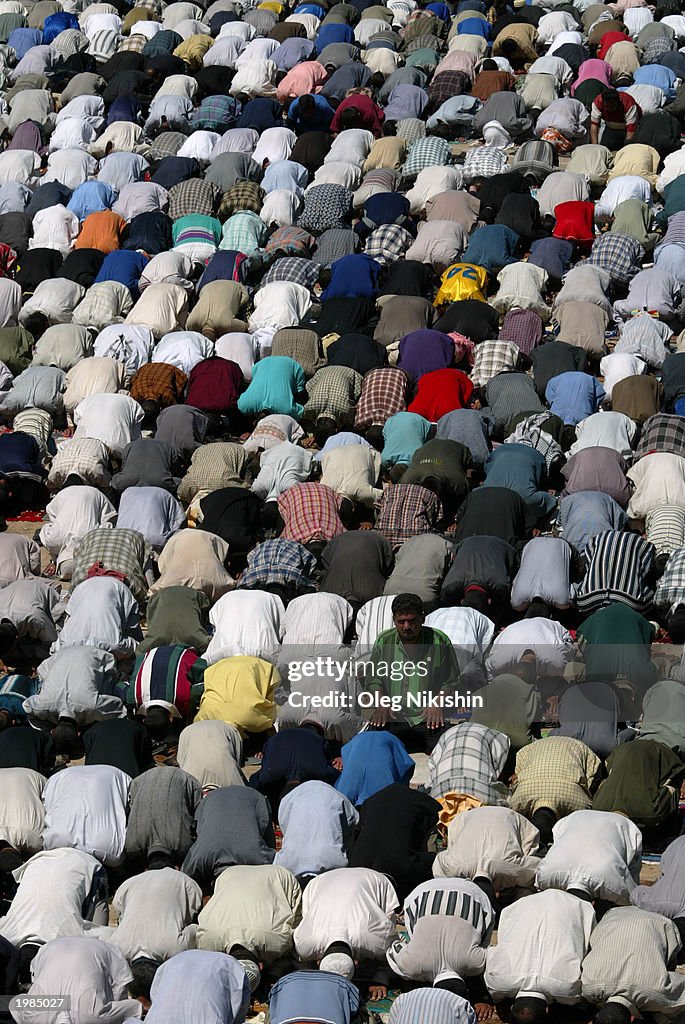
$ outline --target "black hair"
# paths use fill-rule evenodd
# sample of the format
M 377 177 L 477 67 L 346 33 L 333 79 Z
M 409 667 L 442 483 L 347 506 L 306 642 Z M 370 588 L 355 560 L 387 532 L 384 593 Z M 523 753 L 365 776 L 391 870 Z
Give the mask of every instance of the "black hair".
M 384 446 L 383 431 L 381 426 L 377 425 L 373 425 L 366 430 L 365 438 L 372 447 L 381 453 Z
M 310 94 L 305 94 L 300 96 L 298 106 L 298 114 L 307 116 L 313 114 L 315 110 L 315 98 Z
M 17 627 L 8 619 L 2 619 L 0 622 L 0 655 L 6 655 L 15 645 L 18 635 Z
M 629 1009 L 622 1004 L 609 1001 L 598 1012 L 595 1018 L 596 1024 L 629 1024 L 632 1018 Z
M 150 991 L 157 969 L 161 966 L 159 962 L 146 958 L 141 957 L 130 962 L 130 967 L 133 977 L 128 986 L 128 990 L 133 998 L 143 997 L 150 1000 Z
M 147 709 L 144 720 L 145 727 L 152 739 L 159 741 L 165 740 L 169 732 L 170 726 L 170 712 L 166 709 L 158 705 L 154 705 Z
M 147 862 L 147 868 L 150 870 L 161 870 L 167 867 L 174 867 L 174 861 L 172 855 L 167 851 L 158 850 L 148 855 Z
M 541 1024 L 547 1019 L 547 1005 L 545 1000 L 537 997 L 530 997 L 526 996 L 515 999 L 512 1005 L 511 1012 L 511 1020 L 516 1024 Z
M 679 605 L 668 619 L 667 624 L 668 632 L 673 642 L 680 644 L 685 642 L 685 605 Z
M 327 440 L 338 432 L 338 428 L 335 420 L 330 417 L 321 416 L 317 419 L 314 430 L 314 435 L 317 445 L 321 448 L 324 446 Z
M 22 858 L 18 851 L 13 847 L 8 844 L 0 848 L 0 873 L 10 874 L 22 865 Z
M 149 430 L 153 429 L 155 425 L 160 412 L 160 405 L 158 401 L 154 399 L 146 399 L 140 404 L 144 414 L 144 419 L 142 425 L 143 429 Z
M 58 722 L 53 731 L 53 738 L 57 752 L 63 755 L 70 756 L 74 754 L 78 748 L 79 742 L 79 733 L 76 721 L 67 717 L 61 717 Z
M 357 127 L 361 120 L 359 109 L 353 106 L 348 106 L 340 114 L 340 124 L 342 129 L 344 130 Z
M 10 727 L 13 723 L 13 719 L 12 715 L 8 709 L 2 708 L 0 711 L 0 732 Z
M 78 474 L 72 473 L 67 476 L 62 486 L 62 490 L 68 487 L 75 486 L 84 486 L 84 480 Z
M 23 323 L 24 328 L 30 333 L 35 341 L 39 340 L 42 335 L 43 335 L 50 325 L 48 317 L 41 312 L 35 311 L 26 318 Z
M 533 618 L 544 618 L 548 619 L 552 617 L 552 607 L 539 597 L 534 597 L 527 610 L 524 617 L 528 619 Z
M 432 987 L 450 992 L 464 999 L 467 999 L 467 987 L 464 981 L 460 978 L 453 977 L 455 978 L 447 978 L 435 983 Z
M 385 77 L 383 73 L 379 71 L 377 71 L 372 74 L 369 84 L 375 90 L 380 90 L 383 86 L 385 82 Z
M 472 589 L 467 591 L 464 595 L 462 603 L 463 607 L 474 609 L 484 615 L 490 617 L 491 613 L 489 596 L 486 591 Z
M 495 60 L 489 58 L 484 60 L 481 66 L 481 71 L 498 71 L 498 66 Z
M 410 593 L 403 593 L 397 595 L 394 599 L 391 606 L 391 610 L 393 617 L 406 613 L 424 615 L 423 603 L 421 599 L 418 595 Z

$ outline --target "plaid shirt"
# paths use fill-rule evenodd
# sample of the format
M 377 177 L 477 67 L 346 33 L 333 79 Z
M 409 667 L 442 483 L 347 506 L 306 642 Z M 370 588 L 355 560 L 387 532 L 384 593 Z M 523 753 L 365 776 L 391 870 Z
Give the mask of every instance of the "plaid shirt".
M 404 139 L 408 150 L 416 141 L 426 138 L 426 126 L 425 122 L 417 118 L 405 118 L 398 121 L 396 125 L 396 133 L 397 137 Z
M 168 216 L 175 221 L 182 217 L 194 214 L 200 214 L 204 216 L 214 217 L 222 195 L 221 191 L 214 183 L 197 178 L 191 178 L 174 185 L 169 191 L 169 199 Z
M 642 269 L 641 264 L 645 256 L 645 251 L 641 244 L 631 236 L 618 233 L 608 232 L 594 241 L 588 263 L 606 270 L 610 275 L 613 283 L 626 284 Z
M 184 372 L 170 364 L 159 362 L 151 362 L 142 366 L 136 373 L 131 385 L 130 394 L 133 399 L 142 404 L 145 400 L 156 400 L 162 408 L 182 402 L 188 378 Z
M 50 45 L 52 49 L 56 50 L 66 59 L 76 54 L 87 50 L 89 43 L 88 37 L 83 33 L 75 29 L 66 29 L 55 38 Z
M 474 385 L 479 386 L 487 384 L 489 380 L 501 372 L 515 369 L 520 355 L 520 350 L 513 342 L 505 340 L 491 340 L 482 342 L 475 347 L 473 369 L 471 373 L 471 379 Z
M 318 281 L 320 273 L 319 265 L 308 259 L 300 257 L 280 257 L 271 266 L 262 279 L 261 286 L 280 281 L 298 284 L 311 291 Z
M 550 736 L 526 745 L 517 753 L 515 770 L 517 778 L 509 803 L 511 808 L 528 817 L 541 807 L 551 808 L 560 818 L 577 810 L 588 809 L 593 805 L 589 790 L 602 764 L 596 754 L 582 742 L 574 738 L 558 736 Z
M 223 221 L 237 212 L 243 212 L 250 211 L 258 215 L 264 203 L 265 192 L 256 182 L 239 181 L 224 193 L 219 209 L 219 216 Z
M 325 363 L 320 352 L 321 346 L 319 337 L 315 332 L 304 328 L 295 327 L 293 328 L 282 328 L 273 336 L 271 354 L 285 356 L 294 359 L 303 369 L 306 377 L 311 377 Z
M 361 393 L 362 375 L 347 366 L 334 366 L 321 367 L 314 375 L 307 385 L 308 401 L 304 408 L 304 415 L 309 418 L 330 417 L 339 424 L 351 424 L 356 404 Z
M 233 214 L 224 224 L 220 246 L 222 250 L 236 250 L 248 256 L 255 254 L 266 239 L 268 228 L 255 212 L 247 210 Z
M 406 228 L 396 224 L 385 224 L 375 229 L 369 236 L 365 245 L 364 252 L 383 266 L 393 263 L 403 257 L 406 251 L 414 242 L 414 238 Z
M 293 540 L 306 544 L 315 541 L 327 541 L 346 531 L 338 514 L 339 500 L 338 495 L 330 488 L 320 483 L 308 482 L 297 484 L 289 488 L 277 498 L 278 510 L 285 524 L 282 534 L 283 539 Z
M 149 160 L 158 162 L 167 157 L 176 155 L 178 151 L 186 140 L 186 136 L 179 132 L 171 131 L 166 131 L 159 134 L 150 148 L 148 154 Z
M 642 612 L 652 600 L 654 593 L 647 582 L 653 566 L 655 555 L 655 546 L 637 534 L 614 531 L 606 531 L 591 538 L 584 549 L 588 565 L 585 576 L 577 588 L 576 599 L 579 610 L 585 614 L 615 602 L 620 602 L 628 605 L 638 612 Z
M 271 236 L 265 247 L 265 252 L 271 256 L 278 254 L 297 256 L 309 259 L 316 244 L 316 239 L 305 230 L 295 226 L 278 228 Z
M 658 583 L 654 599 L 654 603 L 657 608 L 671 612 L 679 605 L 685 605 L 685 549 L 681 548 L 670 555 L 663 575 Z
M 376 528 L 390 543 L 394 549 L 399 548 L 406 540 L 424 533 L 436 532 L 436 525 L 443 515 L 442 504 L 434 493 L 421 485 L 397 483 L 384 492 L 379 505 Z
M 147 37 L 140 33 L 133 33 L 122 40 L 118 47 L 117 52 L 131 52 L 142 53 L 143 50 L 147 42 Z
M 171 54 L 183 41 L 182 37 L 173 30 L 164 29 L 157 33 L 150 39 L 146 41 L 143 52 L 145 57 L 149 58 L 160 55 Z
M 674 414 L 658 413 L 644 422 L 641 436 L 635 451 L 635 458 L 638 459 L 652 452 L 667 452 L 685 457 L 685 418 Z
M 193 453 L 190 466 L 178 489 L 179 500 L 188 504 L 200 490 L 210 491 L 234 485 L 242 484 L 248 454 L 241 445 L 233 442 L 214 442 L 200 447 Z
M 383 367 L 371 370 L 363 378 L 361 392 L 355 415 L 355 429 L 364 431 L 373 425 L 381 426 L 392 416 L 399 412 L 406 410 L 406 399 L 409 380 L 403 370 L 393 367 Z
M 514 308 L 505 315 L 503 323 L 499 333 L 499 338 L 513 342 L 523 354 L 529 354 L 541 343 L 544 331 L 542 318 L 532 310 Z
M 488 178 L 505 171 L 507 166 L 507 155 L 503 150 L 494 147 L 486 146 L 471 150 L 467 153 L 464 164 L 464 178 L 467 183 L 479 178 Z
M 431 136 L 415 141 L 409 150 L 406 161 L 402 169 L 402 176 L 404 180 L 414 178 L 424 169 L 429 167 L 449 165 L 452 161 L 451 147 L 447 141 L 435 136 Z
M 353 193 L 339 184 L 327 183 L 311 187 L 305 194 L 303 208 L 298 220 L 298 225 L 315 234 L 321 234 L 329 228 L 341 228 L 349 225 L 352 208 Z
M 218 132 L 222 133 L 234 126 L 241 107 L 237 100 L 231 96 L 213 95 L 203 99 L 199 106 L 191 115 L 191 123 L 194 130 L 198 129 Z
M 126 317 L 133 307 L 133 301 L 129 289 L 118 281 L 106 281 L 91 285 L 82 301 L 74 310 L 72 316 L 74 323 L 93 328 L 98 331 L 111 324 L 120 323 Z
M 286 586 L 291 585 L 301 589 L 313 587 L 313 578 L 317 563 L 316 557 L 298 542 L 280 537 L 260 543 L 247 555 L 247 567 L 240 578 L 239 588 L 260 588 L 275 584 Z
M 432 105 L 437 106 L 446 100 L 454 96 L 462 95 L 469 92 L 470 86 L 470 79 L 463 70 L 448 70 L 441 72 L 434 77 L 429 88 L 429 96 Z
M 503 769 L 509 752 L 510 742 L 506 735 L 480 724 L 463 722 L 442 734 L 429 757 L 430 795 L 437 799 L 451 792 L 468 794 L 488 806 L 505 806 L 508 801 L 508 791 L 505 785 L 497 781 Z
M 81 439 L 71 439 L 59 446 L 57 453 L 53 459 L 48 478 L 48 487 L 52 492 L 60 489 L 69 475 L 75 474 L 81 477 L 85 484 L 105 488 L 110 485 L 111 477 L 109 470 L 109 453 L 104 443 L 98 439 L 85 438 Z
M 75 551 L 73 566 L 72 590 L 87 577 L 92 566 L 100 564 L 104 570 L 114 571 L 125 577 L 125 582 L 138 602 L 144 606 L 148 589 L 145 573 L 151 559 L 151 548 L 141 533 L 130 529 L 113 529 L 99 528 L 89 532 L 79 543 Z

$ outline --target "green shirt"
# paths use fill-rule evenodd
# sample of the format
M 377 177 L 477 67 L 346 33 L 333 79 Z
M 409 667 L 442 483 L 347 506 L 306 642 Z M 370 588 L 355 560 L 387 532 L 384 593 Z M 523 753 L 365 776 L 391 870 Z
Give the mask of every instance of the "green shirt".
M 453 645 L 444 632 L 423 625 L 416 643 L 405 646 L 394 627 L 381 633 L 376 639 L 370 658 L 372 669 L 362 679 L 369 692 L 382 692 L 402 703 L 402 710 L 392 709 L 395 716 L 413 726 L 423 721 L 423 711 L 427 703 L 408 703 L 406 699 L 417 701 L 425 694 L 437 695 L 456 688 L 459 676 L 459 669 Z

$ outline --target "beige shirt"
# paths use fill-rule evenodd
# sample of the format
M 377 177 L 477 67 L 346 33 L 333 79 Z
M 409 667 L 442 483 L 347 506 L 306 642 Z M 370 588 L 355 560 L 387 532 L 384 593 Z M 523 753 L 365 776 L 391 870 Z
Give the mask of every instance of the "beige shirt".
M 203 591 L 213 603 L 221 596 L 235 586 L 234 580 L 223 566 L 228 555 L 228 544 L 216 535 L 200 530 L 185 529 L 176 534 L 168 541 L 159 558 L 160 577 L 151 588 L 152 593 L 169 586 L 184 586 Z
M 38 772 L 25 768 L 2 768 L 0 772 L 0 790 L 2 794 L 0 805 L 0 833 L 4 840 L 28 858 L 43 848 L 42 835 L 45 825 L 45 814 L 42 797 L 46 779 Z
M 539 832 L 525 817 L 506 807 L 476 807 L 451 819 L 448 828 L 448 847 L 437 855 L 433 867 L 434 877 L 458 877 L 472 879 L 481 875 L 489 878 L 497 889 L 531 885 L 541 859 L 535 855 L 539 844 Z
M 374 449 L 360 445 L 343 445 L 324 454 L 321 460 L 323 470 L 321 483 L 333 489 L 341 497 L 370 506 L 379 501 L 383 493 L 382 488 L 375 486 L 379 477 L 381 466 L 381 455 Z
M 89 357 L 83 359 L 69 370 L 66 377 L 66 389 L 64 395 L 64 407 L 70 414 L 86 398 L 95 394 L 115 394 L 124 387 L 125 379 L 125 366 L 113 358 L 107 357 Z

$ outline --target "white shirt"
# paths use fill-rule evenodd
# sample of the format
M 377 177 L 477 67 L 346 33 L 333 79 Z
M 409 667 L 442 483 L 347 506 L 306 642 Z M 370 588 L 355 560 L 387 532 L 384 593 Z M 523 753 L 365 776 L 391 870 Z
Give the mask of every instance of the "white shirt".
M 244 378 L 247 382 L 251 381 L 255 357 L 251 336 L 247 333 L 233 332 L 222 336 L 215 342 L 215 355 L 237 363 L 241 370 Z
M 165 283 L 174 285 L 188 291 L 193 291 L 193 286 L 190 280 L 193 270 L 193 260 L 184 253 L 174 250 L 170 250 L 155 255 L 146 266 L 139 280 L 139 289 L 141 293 L 152 284 Z
M 128 587 L 119 579 L 103 576 L 83 580 L 72 592 L 67 605 L 67 621 L 50 649 L 53 654 L 62 648 L 78 646 L 95 647 L 109 652 L 116 656 L 134 656 L 136 641 L 128 634 L 138 626 L 138 604 Z
M 130 877 L 117 888 L 112 905 L 118 919 L 117 928 L 101 928 L 94 934 L 119 948 L 129 962 L 140 957 L 163 961 L 184 950 L 195 947 L 195 934 L 197 925 L 193 923 L 202 907 L 202 892 L 200 886 L 185 874 L 170 867 L 149 871 Z M 149 911 L 155 907 L 154 915 Z
M 297 137 L 293 131 L 284 127 L 272 127 L 262 132 L 256 147 L 252 155 L 253 160 L 261 167 L 265 159 L 272 163 L 289 159 L 291 150 L 295 144 Z
M 251 156 L 259 140 L 259 133 L 253 128 L 233 128 L 224 133 L 212 152 L 211 156 L 212 162 L 222 153 L 236 152 Z M 214 51 L 215 47 L 204 57 L 203 66 L 211 66 L 206 58 Z
M 570 457 L 585 448 L 594 447 L 603 447 L 615 450 L 626 460 L 630 460 L 633 454 L 632 446 L 637 430 L 635 422 L 622 413 L 602 411 L 585 418 L 576 425 L 576 440 L 569 450 Z
M 502 806 L 473 807 L 468 813 L 458 814 L 448 824 L 447 847 L 436 856 L 433 866 L 434 877 L 452 877 L 473 878 L 483 876 L 491 879 L 496 890 L 531 885 L 541 858 L 535 856 L 539 843 L 539 832 L 525 817 L 510 808 Z
M 19 321 L 23 324 L 31 313 L 38 311 L 44 313 L 52 325 L 60 323 L 71 323 L 73 311 L 83 298 L 86 292 L 85 288 L 81 285 L 63 278 L 52 278 L 40 282 L 33 294 L 23 305 L 19 315 Z
M 266 327 L 276 330 L 296 326 L 304 319 L 312 304 L 311 294 L 303 285 L 279 281 L 263 286 L 254 297 L 254 311 L 248 324 L 251 332 L 259 328 Z
M 42 848 L 42 836 L 45 820 L 42 796 L 46 781 L 44 777 L 36 771 L 26 768 L 2 768 L 0 772 L 0 790 L 2 794 L 0 805 L 0 833 L 5 841 L 25 855 L 29 856 Z
M 406 194 L 407 198 L 410 202 L 411 213 L 416 214 L 424 210 L 429 199 L 443 192 L 460 189 L 463 178 L 463 172 L 461 168 L 450 166 L 433 166 L 422 169 L 417 176 L 413 186 Z
M 603 377 L 603 387 L 609 400 L 611 399 L 613 388 L 621 381 L 628 377 L 644 374 L 647 370 L 646 363 L 637 356 L 628 353 L 614 352 L 602 358 L 600 364 L 600 373 Z
M 210 357 L 213 353 L 213 343 L 201 333 L 192 331 L 178 331 L 165 334 L 153 351 L 151 361 L 168 363 L 178 368 L 188 375 L 197 363 Z
M 497 945 L 488 949 L 484 982 L 495 1001 L 522 996 L 532 996 L 565 1004 L 576 1003 L 581 995 L 581 964 L 588 950 L 591 932 L 595 924 L 595 914 L 591 904 L 564 892 L 549 890 L 524 897 L 502 911 L 499 923 Z
M 80 149 L 71 149 L 52 152 L 49 157 L 47 169 L 40 182 L 58 181 L 73 190 L 89 178 L 94 177 L 98 169 L 98 161 L 85 151 Z
M 507 627 L 495 638 L 486 664 L 490 675 L 494 676 L 506 671 L 509 666 L 518 662 L 527 649 L 535 652 L 538 664 L 538 675 L 562 675 L 566 664 L 574 656 L 574 647 L 571 635 L 560 623 L 543 618 L 530 618 L 513 623 Z
M 685 172 L 685 146 L 680 149 L 666 156 L 664 160 L 664 166 L 656 181 L 656 187 L 659 192 L 663 194 L 665 187 Z
M 70 252 L 79 233 L 80 227 L 78 217 L 64 206 L 60 204 L 40 210 L 35 215 L 33 219 L 33 236 L 29 242 L 29 248 L 48 248 L 57 249 L 64 257 Z
M 357 639 L 357 650 L 362 651 L 370 651 L 380 633 L 392 627 L 393 621 L 391 606 L 396 595 L 383 595 L 366 602 L 359 610 L 356 620 L 355 628 Z
M 535 882 L 538 889 L 573 889 L 585 892 L 593 898 L 621 905 L 629 905 L 631 894 L 639 882 L 642 859 L 642 835 L 637 826 L 627 817 L 618 813 L 589 810 L 578 810 L 560 819 L 553 828 L 553 845 L 538 867 Z
M 651 186 L 647 180 L 636 175 L 622 175 L 613 179 L 607 184 L 595 205 L 595 217 L 601 214 L 612 215 L 617 205 L 628 199 L 635 198 L 651 207 L 652 203 Z
M 8 278 L 0 278 L 0 327 L 11 326 L 17 326 L 17 317 L 22 304 L 21 289 L 19 283 Z
M 149 362 L 154 346 L 154 340 L 152 332 L 148 327 L 131 324 L 112 323 L 102 329 L 96 338 L 93 347 L 93 354 L 98 357 L 109 357 L 123 364 L 128 374 L 133 375 L 145 364 Z
M 192 133 L 179 149 L 177 153 L 177 157 L 184 157 L 193 158 L 204 165 L 209 164 L 211 158 L 211 154 L 216 144 L 219 140 L 220 136 L 217 132 L 202 130 L 197 130 Z
M 94 857 L 78 849 L 62 848 L 37 853 L 13 873 L 19 887 L 7 915 L 0 919 L 0 935 L 17 946 L 27 943 L 45 943 L 62 936 L 81 935 L 88 926 L 82 916 L 83 907 L 92 890 L 95 877 L 101 870 L 101 866 Z
M 113 525 L 117 514 L 113 505 L 97 488 L 90 486 L 74 486 L 58 492 L 46 507 L 47 521 L 40 530 L 40 540 L 54 559 L 58 556 L 62 548 L 69 544 L 73 545 L 94 529 Z
M 32 151 L 26 150 L 7 150 L 0 154 L 0 184 L 11 182 L 17 182 L 28 184 L 40 167 L 40 157 Z
M 210 666 L 223 658 L 241 655 L 267 659 L 279 649 L 283 633 L 281 621 L 285 613 L 285 608 L 280 598 L 267 592 L 240 590 L 224 594 L 214 605 L 210 612 L 210 621 L 215 630 L 203 657 Z
M 112 946 L 89 936 L 59 938 L 42 946 L 31 965 L 32 984 L 27 993 L 29 997 L 49 996 L 58 993 L 69 1000 L 69 1013 L 55 1012 L 54 1021 L 70 1020 L 78 1024 L 123 1024 L 128 1020 L 141 1019 L 143 1010 L 142 1005 L 138 1000 L 127 998 L 128 985 L 134 977 L 122 953 Z M 28 1009 L 13 1012 L 12 1016 L 18 1024 L 29 1024 L 36 1019 L 37 1010 Z
M 353 608 L 347 600 L 335 594 L 321 592 L 301 595 L 290 602 L 286 610 L 282 622 L 283 634 L 282 645 L 300 645 L 310 650 L 319 645 L 342 645 L 346 633 L 353 619 Z
M 128 443 L 141 437 L 141 423 L 144 417 L 143 411 L 139 404 L 128 396 L 120 394 L 96 394 L 85 398 L 74 410 L 73 416 L 76 427 L 74 439 L 93 438 L 103 441 L 114 453 L 120 455 Z
M 49 152 L 66 149 L 81 149 L 86 150 L 96 137 L 96 129 L 83 117 L 69 117 L 61 120 L 50 137 Z
M 323 163 L 340 162 L 350 163 L 361 167 L 369 153 L 374 141 L 373 133 L 364 129 L 346 129 L 338 134 L 334 140 Z
M 161 551 L 168 540 L 186 524 L 186 516 L 180 503 L 173 495 L 163 488 L 151 486 L 133 486 L 128 488 L 121 494 L 117 524 L 117 528 L 127 528 L 136 530 L 143 535 L 153 549 Z
M 630 499 L 627 511 L 628 516 L 632 518 L 643 518 L 662 507 L 683 507 L 685 503 L 685 458 L 668 452 L 654 452 L 637 461 L 627 474 L 628 478 L 634 484 L 635 489 Z
M 126 831 L 126 813 L 131 777 L 119 769 L 108 765 L 72 766 L 50 778 L 44 790 L 45 817 L 44 848 L 48 850 L 64 847 L 76 848 L 92 855 L 107 866 L 116 866 L 123 861 Z
M 495 632 L 495 624 L 491 619 L 475 609 L 464 607 L 450 607 L 435 610 L 426 617 L 425 624 L 446 634 L 456 649 L 455 652 L 462 671 L 474 657 L 480 658 L 490 646 Z
M 327 872 L 313 879 L 304 890 L 302 902 L 302 921 L 293 933 L 295 949 L 301 960 L 313 961 L 321 958 L 330 944 L 335 941 L 346 942 L 350 947 L 355 959 L 384 960 L 386 952 L 396 936 L 395 913 L 399 905 L 397 894 L 386 876 L 371 869 L 348 867 Z

